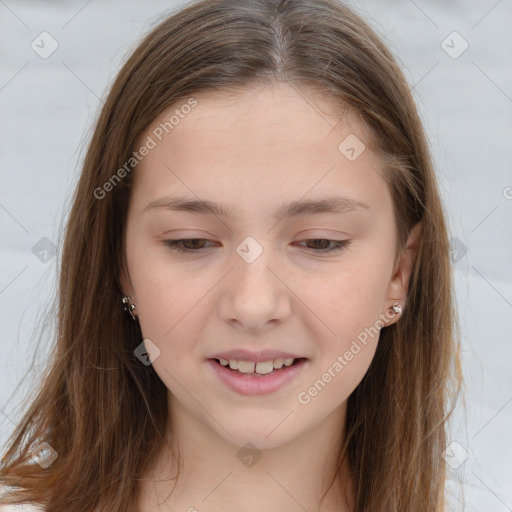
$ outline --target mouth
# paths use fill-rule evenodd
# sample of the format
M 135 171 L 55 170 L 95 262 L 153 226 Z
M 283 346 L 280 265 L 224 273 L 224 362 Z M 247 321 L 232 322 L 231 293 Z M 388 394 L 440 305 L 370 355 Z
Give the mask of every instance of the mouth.
M 210 360 L 234 373 L 256 377 L 256 378 L 281 372 L 285 369 L 301 363 L 302 361 L 306 361 L 306 358 L 297 358 L 277 359 L 258 362 L 230 359 L 215 358 Z
M 230 360 L 213 358 L 207 360 L 217 378 L 233 391 L 243 395 L 259 395 L 268 394 L 276 391 L 292 381 L 306 367 L 309 360 L 305 358 L 297 358 L 284 360 L 278 359 L 269 361 L 253 362 L 240 360 Z

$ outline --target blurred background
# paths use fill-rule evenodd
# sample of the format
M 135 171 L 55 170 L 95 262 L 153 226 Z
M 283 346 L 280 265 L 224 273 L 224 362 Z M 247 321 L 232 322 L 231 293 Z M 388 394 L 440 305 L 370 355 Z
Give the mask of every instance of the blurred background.
M 512 512 L 512 130 L 512 0 L 451 1 L 429 0 L 363 0 L 347 2 L 377 30 L 397 57 L 413 90 L 429 137 L 448 218 L 463 345 L 464 396 L 459 400 L 451 424 L 449 449 L 444 454 L 450 477 L 449 488 L 454 511 Z M 95 116 L 118 69 L 142 35 L 183 2 L 154 0 L 150 2 L 81 0 L 56 1 L 0 0 L 0 323 L 0 447 L 4 445 L 20 416 L 26 396 L 37 386 L 52 345 L 52 325 L 41 335 L 41 325 L 55 295 L 58 258 L 66 215 Z

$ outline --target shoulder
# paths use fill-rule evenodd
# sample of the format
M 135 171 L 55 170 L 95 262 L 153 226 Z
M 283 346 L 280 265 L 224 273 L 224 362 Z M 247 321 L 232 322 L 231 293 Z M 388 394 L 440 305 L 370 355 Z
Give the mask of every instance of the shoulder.
M 44 509 L 34 505 L 30 504 L 0 504 L 0 512 L 44 512 Z
M 44 512 L 44 509 L 32 504 L 0 504 L 0 512 Z M 4 486 L 0 485 L 0 498 L 8 492 L 8 488 Z

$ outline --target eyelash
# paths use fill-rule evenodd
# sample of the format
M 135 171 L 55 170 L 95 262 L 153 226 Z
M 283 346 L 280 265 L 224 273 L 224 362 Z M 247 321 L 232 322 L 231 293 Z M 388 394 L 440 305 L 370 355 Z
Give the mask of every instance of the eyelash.
M 189 239 L 163 240 L 163 244 L 173 250 L 180 253 L 191 253 L 196 252 L 208 247 L 201 247 L 197 249 L 184 249 L 179 247 L 178 244 L 184 242 L 199 241 L 208 241 L 207 239 L 201 238 L 193 238 Z M 339 251 L 345 248 L 350 244 L 351 240 L 341 240 L 319 239 L 308 239 L 304 242 L 319 241 L 327 241 L 334 245 L 327 249 L 318 249 L 320 250 L 311 249 L 315 252 L 322 253 L 328 253 L 332 252 Z

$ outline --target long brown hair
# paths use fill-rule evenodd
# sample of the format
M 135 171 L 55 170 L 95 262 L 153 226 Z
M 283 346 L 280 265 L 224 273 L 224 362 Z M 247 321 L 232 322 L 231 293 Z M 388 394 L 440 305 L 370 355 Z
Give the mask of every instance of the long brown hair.
M 383 328 L 371 368 L 348 399 L 346 442 L 338 461 L 347 455 L 355 484 L 355 511 L 431 512 L 443 510 L 445 469 L 442 453 L 445 447 L 446 422 L 460 387 L 459 332 L 455 309 L 447 228 L 427 141 L 410 91 L 395 59 L 369 25 L 336 0 L 205 0 L 188 4 L 153 28 L 123 65 L 106 99 L 92 135 L 67 222 L 59 278 L 56 343 L 42 386 L 11 438 L 1 464 L 0 483 L 20 487 L 11 500 L 43 503 L 53 512 L 134 511 L 135 481 L 148 469 L 163 445 L 168 422 L 167 389 L 152 368 L 142 365 L 133 352 L 143 339 L 139 327 L 121 309 L 120 271 L 125 266 L 124 231 L 134 169 L 101 198 L 95 193 L 131 158 L 137 140 L 164 109 L 206 90 L 226 91 L 279 82 L 311 86 L 327 93 L 335 104 L 349 106 L 370 130 L 373 144 L 385 162 L 385 176 L 393 198 L 400 248 L 404 247 L 411 227 L 422 220 L 422 236 L 407 293 L 407 303 L 400 321 Z M 59 456 L 47 469 L 31 462 L 31 451 L 46 441 Z

